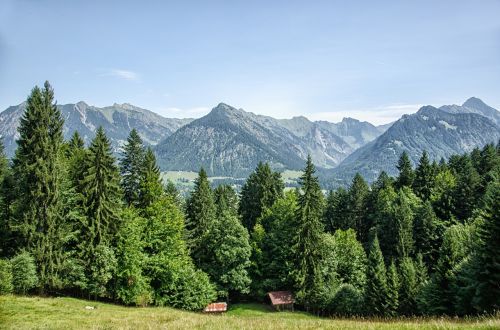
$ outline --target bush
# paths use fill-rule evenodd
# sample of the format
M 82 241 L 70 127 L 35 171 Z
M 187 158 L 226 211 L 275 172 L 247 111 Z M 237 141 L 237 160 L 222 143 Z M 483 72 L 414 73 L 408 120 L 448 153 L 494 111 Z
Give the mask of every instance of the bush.
M 11 260 L 12 270 L 13 283 L 14 291 L 19 294 L 26 294 L 30 290 L 36 287 L 38 283 L 38 279 L 36 267 L 34 259 L 28 252 L 24 251 L 17 255 Z
M 332 302 L 331 308 L 335 314 L 339 315 L 346 316 L 356 315 L 361 313 L 361 308 L 363 301 L 363 296 L 360 290 L 356 289 L 353 285 L 349 284 L 342 284 L 338 289 Z
M 4 260 L 0 259 L 0 294 L 6 294 L 11 293 L 13 289 L 12 280 L 12 271 L 10 262 L 8 260 Z

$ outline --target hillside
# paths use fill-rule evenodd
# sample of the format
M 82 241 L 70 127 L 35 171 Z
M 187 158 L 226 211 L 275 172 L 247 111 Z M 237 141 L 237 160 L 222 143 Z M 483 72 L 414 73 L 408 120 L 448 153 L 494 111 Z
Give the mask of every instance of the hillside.
M 165 118 L 151 111 L 128 104 L 115 104 L 101 108 L 89 105 L 84 102 L 79 102 L 75 104 L 58 105 L 59 108 L 65 121 L 64 130 L 64 135 L 66 139 L 70 138 L 74 131 L 78 131 L 87 143 L 93 138 L 95 131 L 99 126 L 103 126 L 116 152 L 125 141 L 131 129 L 136 128 L 146 144 L 154 145 L 162 139 L 176 131 L 178 128 L 191 121 L 191 119 L 181 119 Z M 16 148 L 16 140 L 18 137 L 17 128 L 21 117 L 25 109 L 25 104 L 24 102 L 16 106 L 12 106 L 0 113 L 0 131 L 5 147 L 6 153 L 9 157 L 13 155 Z
M 392 329 L 396 328 L 415 329 L 490 329 L 500 327 L 500 317 L 490 318 L 448 319 L 444 318 L 428 319 L 417 318 L 413 319 L 376 320 L 366 319 L 336 319 L 322 318 L 301 312 L 274 312 L 264 305 L 256 304 L 245 304 L 233 305 L 227 313 L 222 315 L 208 315 L 183 311 L 165 307 L 148 308 L 128 307 L 70 298 L 48 298 L 32 297 L 0 296 L 0 320 L 3 329 L 156 329 L 160 328 L 179 329 L 334 329 Z M 95 310 L 86 310 L 85 306 L 94 306 Z
M 496 143 L 500 137 L 500 128 L 488 118 L 482 115 L 458 108 L 453 113 L 430 106 L 421 108 L 417 113 L 410 115 L 405 115 L 391 126 L 387 131 L 375 140 L 358 149 L 343 161 L 333 172 L 333 177 L 339 180 L 349 180 L 357 171 L 370 180 L 374 180 L 381 171 L 385 171 L 390 175 L 397 175 L 396 164 L 402 152 L 407 151 L 413 163 L 417 163 L 424 150 L 428 152 L 431 159 L 438 161 L 442 158 L 447 158 L 453 154 L 459 154 L 470 151 L 476 147 L 481 147 L 488 143 Z

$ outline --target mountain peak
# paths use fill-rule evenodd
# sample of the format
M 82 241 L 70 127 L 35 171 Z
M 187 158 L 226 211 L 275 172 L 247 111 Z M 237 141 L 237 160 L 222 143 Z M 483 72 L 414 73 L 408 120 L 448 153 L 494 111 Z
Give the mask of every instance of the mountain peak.
M 467 107 L 475 108 L 479 106 L 480 107 L 481 107 L 487 106 L 482 100 L 476 97 L 471 97 L 465 101 L 462 106 Z

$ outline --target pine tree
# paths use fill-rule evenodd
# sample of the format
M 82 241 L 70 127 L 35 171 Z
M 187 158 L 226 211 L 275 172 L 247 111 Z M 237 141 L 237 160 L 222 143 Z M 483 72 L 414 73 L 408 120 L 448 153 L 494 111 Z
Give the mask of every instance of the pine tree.
M 415 178 L 413 183 L 413 187 L 415 194 L 423 200 L 426 201 L 430 198 L 432 189 L 434 186 L 434 182 L 435 172 L 432 166 L 429 161 L 428 155 L 426 151 L 424 151 L 415 172 Z
M 345 230 L 349 229 L 349 224 L 348 207 L 349 203 L 348 198 L 349 197 L 347 192 L 342 186 L 335 191 L 330 191 L 326 203 L 326 207 L 323 221 L 326 231 L 333 234 L 337 229 L 341 229 Z
M 136 205 L 143 210 L 160 198 L 161 198 L 164 193 L 160 170 L 157 165 L 156 158 L 151 148 L 148 148 L 145 153 L 142 165 L 139 172 L 139 188 L 136 201 Z
M 264 209 L 272 206 L 275 201 L 283 195 L 284 184 L 279 172 L 273 172 L 268 163 L 264 163 L 260 162 L 255 170 L 248 178 L 242 188 L 239 207 L 239 211 L 244 225 L 250 232 L 255 224 L 257 218 L 260 217 Z
M 215 220 L 216 209 L 213 196 L 213 192 L 210 186 L 205 170 L 202 168 L 199 173 L 198 177 L 195 182 L 195 187 L 187 201 L 186 210 L 186 226 L 188 245 L 191 251 L 191 255 L 198 268 L 206 256 L 211 253 L 207 248 L 203 241 L 210 227 Z
M 441 243 L 440 238 L 444 229 L 438 218 L 437 218 L 429 201 L 424 203 L 422 207 L 418 211 L 415 217 L 413 230 L 415 241 L 415 248 L 416 252 L 421 253 L 427 266 L 434 265 L 439 255 L 439 247 Z
M 396 249 L 398 258 L 402 258 L 412 256 L 414 252 L 413 223 L 413 217 L 414 217 L 410 199 L 406 192 L 410 190 L 401 189 L 398 193 L 398 196 L 396 200 L 394 211 L 394 218 L 395 232 L 397 233 L 396 242 Z
M 21 246 L 25 246 L 35 259 L 39 272 L 41 291 L 59 286 L 58 274 L 62 260 L 63 248 L 67 227 L 62 214 L 61 193 L 62 170 L 59 158 L 63 139 L 62 131 L 63 121 L 61 114 L 54 102 L 54 93 L 50 83 L 46 82 L 43 89 L 35 87 L 28 98 L 25 112 L 20 121 L 18 146 L 14 160 L 14 174 L 18 190 L 18 198 L 16 202 L 16 214 L 17 222 L 15 226 L 23 238 L 23 242 L 19 242 Z
M 99 127 L 93 140 L 90 145 L 85 164 L 86 169 L 84 178 L 81 182 L 82 202 L 86 219 L 81 232 L 83 236 L 81 241 L 86 247 L 86 255 L 91 256 L 95 248 L 100 245 L 110 245 L 112 239 L 116 233 L 119 227 L 119 213 L 121 206 L 121 193 L 119 185 L 119 174 L 111 148 L 110 142 L 105 133 L 102 127 Z
M 183 201 L 183 200 L 176 186 L 172 180 L 168 179 L 165 186 L 165 195 L 171 198 L 178 204 L 176 205 L 181 205 Z
M 137 206 L 139 203 L 139 195 L 143 162 L 145 161 L 145 154 L 142 140 L 138 133 L 135 129 L 132 129 L 125 145 L 120 162 L 121 182 L 125 200 L 128 205 L 133 205 Z
M 471 158 L 464 154 L 464 156 L 450 157 L 450 163 L 457 179 L 456 184 L 452 193 L 453 199 L 453 212 L 457 218 L 463 222 L 472 216 L 472 212 L 479 205 L 478 194 L 480 187 L 481 178 L 472 164 Z
M 74 150 L 83 149 L 85 144 L 78 131 L 75 131 L 72 136 L 69 142 L 68 141 L 69 148 L 70 150 Z
M 298 198 L 298 205 L 295 218 L 295 228 L 296 232 L 292 240 L 292 246 L 295 256 L 295 279 L 299 299 L 305 299 L 312 289 L 316 286 L 318 278 L 318 267 L 321 256 L 319 246 L 323 229 L 321 219 L 323 212 L 323 196 L 319 182 L 318 177 L 314 176 L 315 168 L 309 155 L 306 166 L 300 179 L 300 190 Z
M 15 233 L 11 229 L 12 220 L 11 205 L 15 199 L 14 184 L 11 169 L 9 166 L 9 162 L 4 152 L 3 140 L 0 137 L 0 257 L 9 257 L 14 254 L 16 247 L 16 240 Z
M 388 296 L 387 307 L 387 312 L 389 316 L 396 316 L 398 312 L 399 304 L 399 296 L 400 282 L 398 273 L 394 261 L 390 261 L 392 262 L 387 270 L 387 292 Z
M 363 243 L 366 243 L 368 239 L 368 232 L 370 228 L 369 224 L 367 222 L 367 200 L 369 192 L 369 186 L 360 174 L 356 172 L 348 192 L 348 218 L 350 222 L 350 226 L 348 227 L 355 229 L 359 240 Z
M 491 312 L 500 308 L 500 254 L 499 256 L 500 247 L 500 183 L 496 182 L 490 184 L 485 197 L 485 208 L 482 217 L 484 221 L 483 225 L 479 228 L 478 235 L 480 239 L 478 255 L 478 262 L 479 268 L 475 275 L 475 281 L 476 293 L 473 302 L 474 307 L 480 312 L 486 311 Z
M 399 175 L 396 181 L 396 188 L 402 188 L 403 186 L 412 187 L 415 176 L 414 170 L 413 170 L 411 162 L 406 151 L 404 151 L 401 155 L 398 162 L 397 168 L 399 172 Z
M 417 307 L 416 299 L 418 291 L 417 273 L 413 262 L 411 258 L 406 257 L 401 260 L 400 267 L 400 279 L 399 302 L 399 312 L 404 315 L 413 315 L 416 313 Z
M 367 269 L 367 282 L 365 292 L 365 296 L 367 312 L 371 315 L 377 315 L 381 316 L 387 314 L 387 309 L 389 298 L 388 293 L 386 269 L 383 256 L 379 244 L 378 238 L 376 235 L 370 246 Z
M 235 191 L 230 185 L 222 184 L 217 187 L 214 191 L 214 199 L 217 209 L 217 213 L 220 213 L 225 210 L 229 211 L 233 215 L 237 217 L 238 215 L 238 199 L 237 195 Z

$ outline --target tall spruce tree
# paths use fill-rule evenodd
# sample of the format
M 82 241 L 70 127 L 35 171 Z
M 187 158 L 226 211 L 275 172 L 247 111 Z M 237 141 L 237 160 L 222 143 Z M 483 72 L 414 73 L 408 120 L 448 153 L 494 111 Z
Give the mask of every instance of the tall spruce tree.
M 198 267 L 202 264 L 205 257 L 211 252 L 207 251 L 207 247 L 204 242 L 205 236 L 215 219 L 216 209 L 213 196 L 213 192 L 210 186 L 207 175 L 204 169 L 202 167 L 199 172 L 198 177 L 195 182 L 195 187 L 187 201 L 186 210 L 186 228 L 188 244 L 191 254 L 195 263 Z
M 15 227 L 21 234 L 23 240 L 19 246 L 25 246 L 35 259 L 39 273 L 41 291 L 56 288 L 59 284 L 58 273 L 62 262 L 63 248 L 67 227 L 64 223 L 61 201 L 61 189 L 62 171 L 59 158 L 63 139 L 62 131 L 63 121 L 61 114 L 54 101 L 54 93 L 50 83 L 46 82 L 43 89 L 35 87 L 27 99 L 26 110 L 20 121 L 18 146 L 14 160 L 14 171 L 18 192 L 18 198 L 16 202 L 16 222 Z
M 348 218 L 351 223 L 349 227 L 355 229 L 359 240 L 363 243 L 366 243 L 368 239 L 368 233 L 370 226 L 367 220 L 367 200 L 369 193 L 369 186 L 360 174 L 356 172 L 348 192 Z
M 142 168 L 145 156 L 143 142 L 136 129 L 132 129 L 127 139 L 127 141 L 123 149 L 122 157 L 120 161 L 121 183 L 123 191 L 125 202 L 129 205 L 137 206 L 139 203 L 139 196 L 141 180 Z
M 417 308 L 417 303 L 416 299 L 418 291 L 419 285 L 417 278 L 417 272 L 414 264 L 411 258 L 406 257 L 401 260 L 400 265 L 400 279 L 399 302 L 399 312 L 404 315 L 415 315 Z
M 323 222 L 324 222 L 325 230 L 333 234 L 337 229 L 345 230 L 349 229 L 349 218 L 348 214 L 349 196 L 347 191 L 343 187 L 339 187 L 336 191 L 330 191 L 326 203 L 326 207 Z
M 96 247 L 101 244 L 110 246 L 111 242 L 119 227 L 121 203 L 122 194 L 119 185 L 119 173 L 111 148 L 111 144 L 102 127 L 99 127 L 93 140 L 89 148 L 85 164 L 86 169 L 84 178 L 81 182 L 81 188 L 84 212 L 86 219 L 82 229 L 82 242 L 86 247 L 86 254 L 90 256 Z
M 396 316 L 398 312 L 399 306 L 399 294 L 400 284 L 399 275 L 396 267 L 394 261 L 390 261 L 392 262 L 387 270 L 387 291 L 388 295 L 387 306 L 387 312 L 389 316 Z
M 11 229 L 11 222 L 12 218 L 11 205 L 15 199 L 15 195 L 12 172 L 9 166 L 9 162 L 4 152 L 4 148 L 3 139 L 0 138 L 0 257 L 10 257 L 15 253 L 16 245 L 16 238 Z
M 368 256 L 367 273 L 367 282 L 365 292 L 365 301 L 368 314 L 381 316 L 387 314 L 387 308 L 389 300 L 389 294 L 387 284 L 387 278 L 386 269 L 383 256 L 380 249 L 378 237 L 376 235 L 371 243 Z
M 482 216 L 484 223 L 480 227 L 478 233 L 480 240 L 477 256 L 478 262 L 478 268 L 475 275 L 475 282 L 476 292 L 473 301 L 473 306 L 480 312 L 486 311 L 491 312 L 500 309 L 500 254 L 499 256 L 500 247 L 500 182 L 494 182 L 489 185 L 485 198 L 485 207 Z
M 295 219 L 295 224 L 296 232 L 292 240 L 292 246 L 295 256 L 295 271 L 294 275 L 298 292 L 298 297 L 307 301 L 307 296 L 316 285 L 319 278 L 318 273 L 318 267 L 321 256 L 320 246 L 322 231 L 323 233 L 322 217 L 324 205 L 324 199 L 318 179 L 315 175 L 315 169 L 310 156 L 308 156 L 306 166 L 300 179 L 300 186 Z
M 236 193 L 234 189 L 229 185 L 221 184 L 214 191 L 214 199 L 217 209 L 217 213 L 219 213 L 226 210 L 230 212 L 234 216 L 238 217 L 238 198 Z
M 250 174 L 241 191 L 239 210 L 244 226 L 251 232 L 256 222 L 257 218 L 261 216 L 264 208 L 270 208 L 278 198 L 282 197 L 284 186 L 280 173 L 272 171 L 272 170 L 268 163 L 264 163 L 260 162 L 254 172 Z
M 150 205 L 162 197 L 164 193 L 160 170 L 157 164 L 155 154 L 149 146 L 144 156 L 142 165 L 139 172 L 139 188 L 136 202 L 136 206 L 144 210 Z
M 431 203 L 427 200 L 419 209 L 415 217 L 413 227 L 413 231 L 415 242 L 415 249 L 417 253 L 421 253 L 426 265 L 431 266 L 435 264 L 439 255 L 439 249 L 441 242 L 441 237 L 444 229 L 441 223 L 434 213 Z
M 413 187 L 415 194 L 423 200 L 426 201 L 430 198 L 432 190 L 434 186 L 434 178 L 436 173 L 433 167 L 430 163 L 427 152 L 424 151 L 417 167 L 415 173 L 415 178 L 413 183 Z
M 413 170 L 411 162 L 408 155 L 405 150 L 401 155 L 398 162 L 397 168 L 399 172 L 399 176 L 397 177 L 396 184 L 396 188 L 402 188 L 403 186 L 412 187 L 415 176 L 414 170 Z

